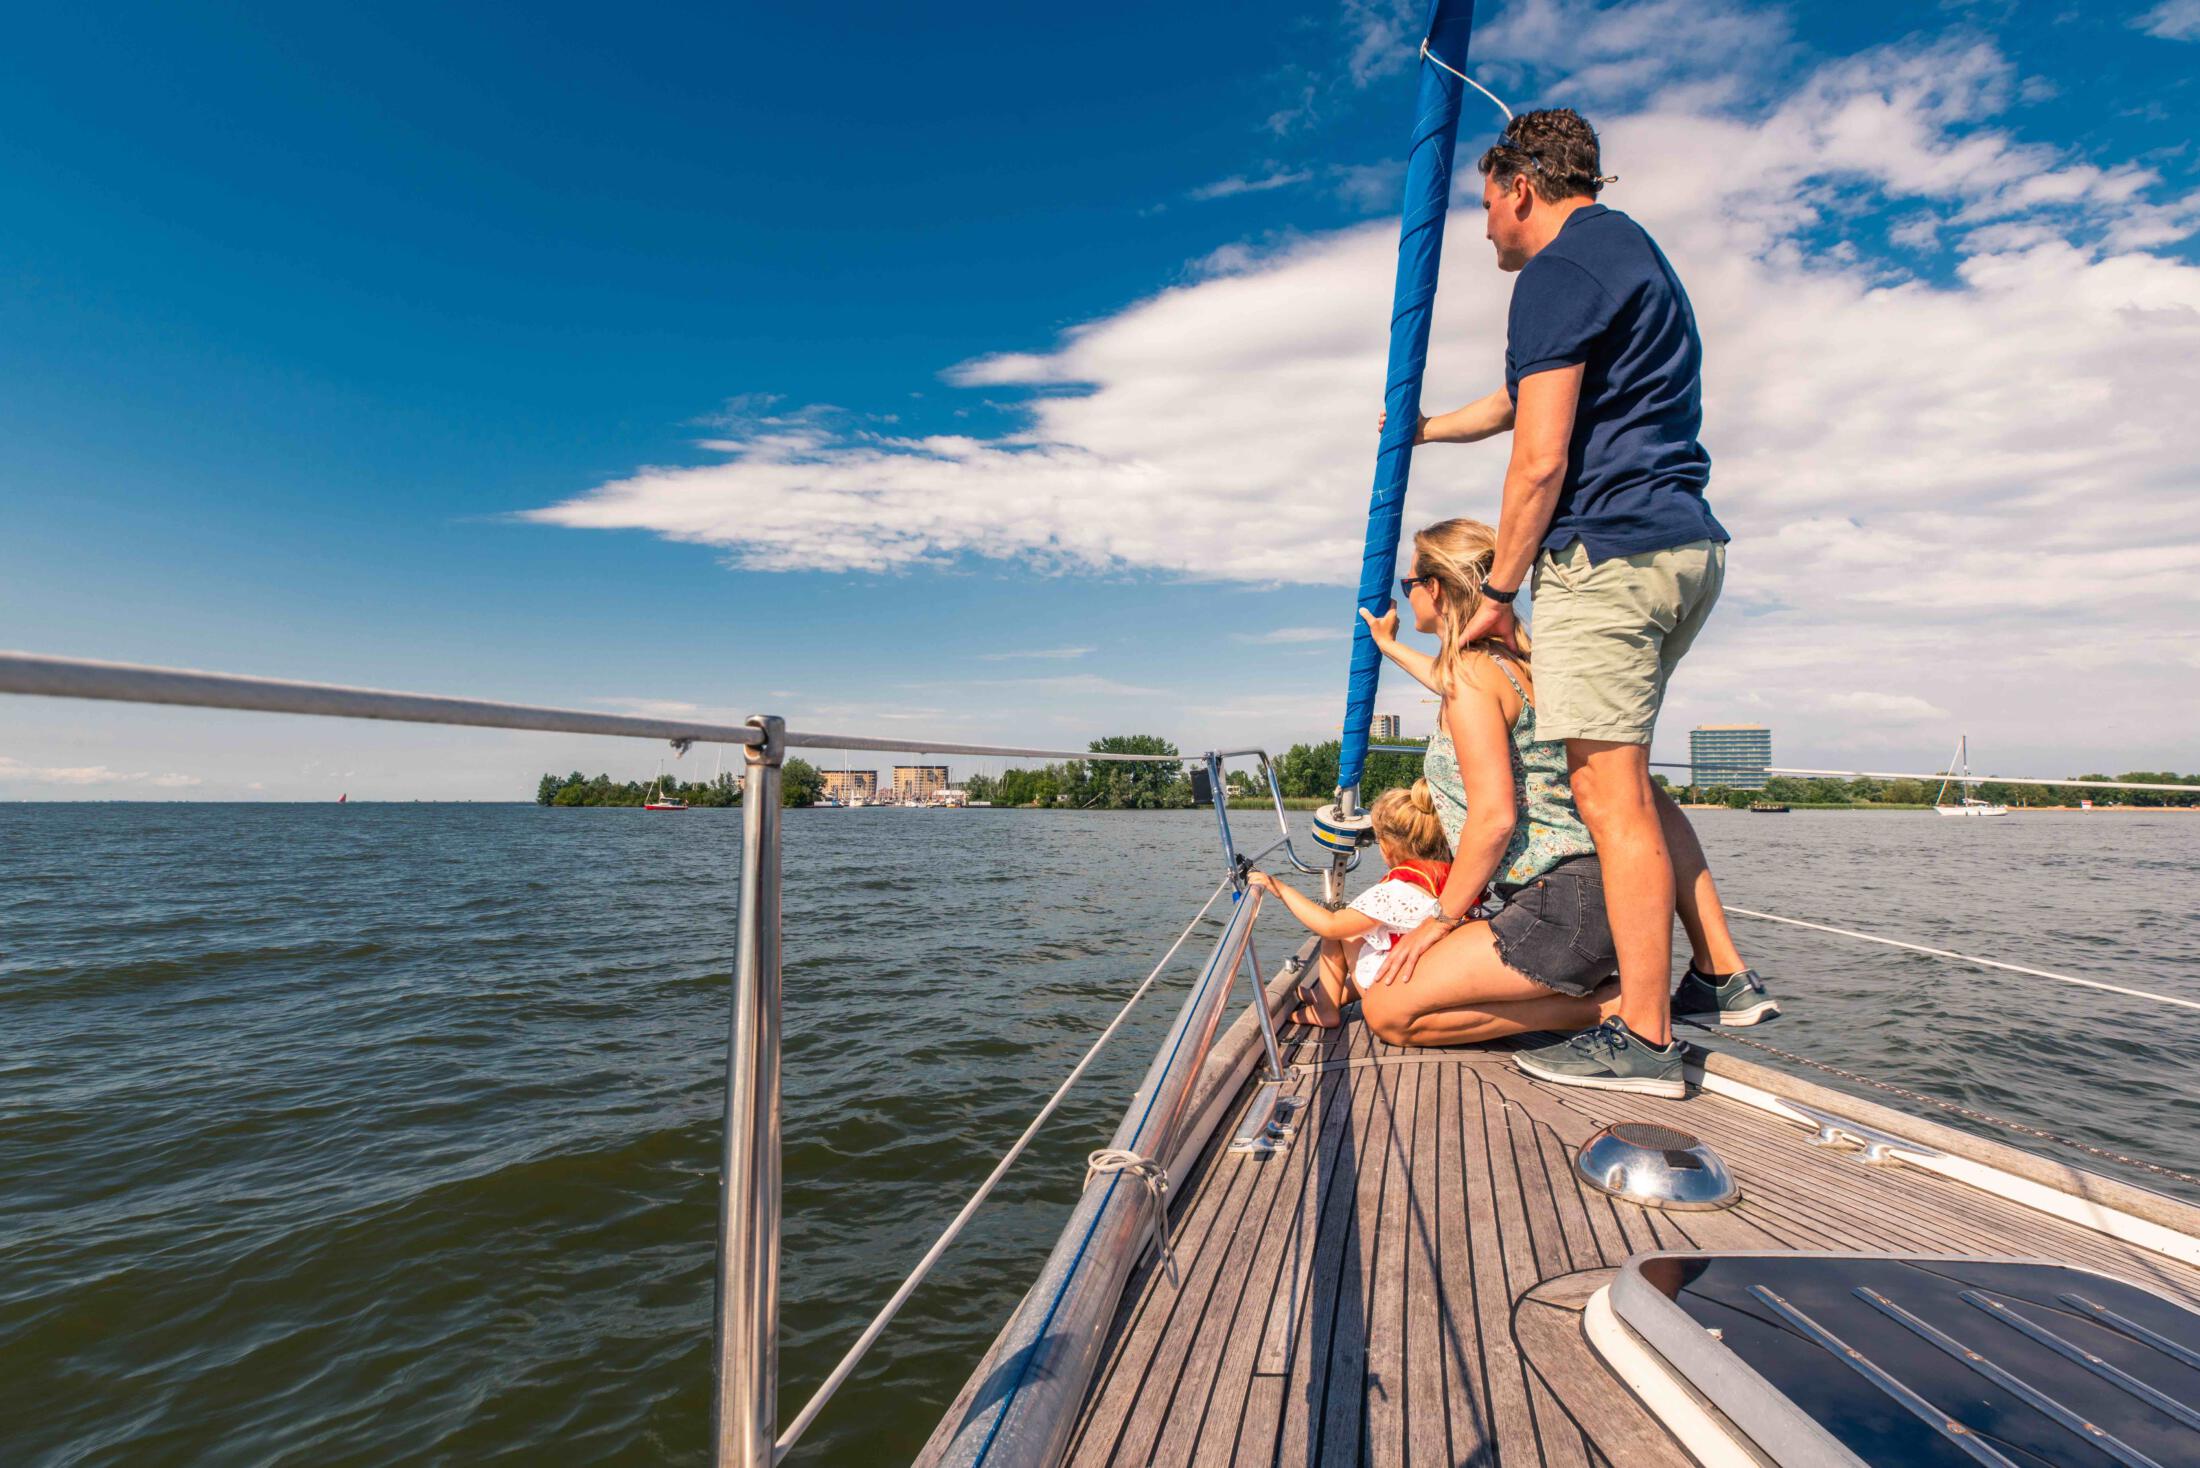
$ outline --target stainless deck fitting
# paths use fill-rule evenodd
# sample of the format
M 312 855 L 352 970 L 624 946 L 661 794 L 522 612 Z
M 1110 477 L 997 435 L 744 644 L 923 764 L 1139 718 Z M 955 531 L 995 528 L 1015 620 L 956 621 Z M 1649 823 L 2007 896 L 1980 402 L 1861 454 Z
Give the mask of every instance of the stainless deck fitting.
M 1574 1162 L 1578 1175 L 1592 1187 L 1642 1206 L 1683 1211 L 1707 1211 L 1729 1207 L 1739 1196 L 1739 1189 L 1724 1163 L 1708 1145 L 1686 1131 L 1660 1124 L 1622 1120 L 1602 1128 L 1581 1147 Z

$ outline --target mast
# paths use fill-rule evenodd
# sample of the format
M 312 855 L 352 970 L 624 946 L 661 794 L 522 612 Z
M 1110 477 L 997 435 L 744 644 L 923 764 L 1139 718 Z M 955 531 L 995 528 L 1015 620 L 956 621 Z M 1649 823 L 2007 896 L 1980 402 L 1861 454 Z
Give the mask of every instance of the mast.
M 1390 606 L 1403 510 L 1421 401 L 1421 391 L 1449 197 L 1464 83 L 1436 60 L 1458 69 L 1466 65 L 1474 12 L 1473 0 L 1431 0 L 1408 157 L 1384 398 L 1387 421 L 1379 442 L 1356 606 L 1380 617 Z M 1382 660 L 1363 621 L 1355 615 L 1346 708 L 1339 764 L 1337 815 L 1348 822 L 1356 814 Z
M 1949 768 L 1945 770 L 1942 784 L 1936 792 L 1933 804 L 1937 809 L 1941 804 L 1950 778 L 1959 762 L 1963 771 L 1967 775 L 1967 734 L 1959 735 L 1958 751 L 1952 759 Z

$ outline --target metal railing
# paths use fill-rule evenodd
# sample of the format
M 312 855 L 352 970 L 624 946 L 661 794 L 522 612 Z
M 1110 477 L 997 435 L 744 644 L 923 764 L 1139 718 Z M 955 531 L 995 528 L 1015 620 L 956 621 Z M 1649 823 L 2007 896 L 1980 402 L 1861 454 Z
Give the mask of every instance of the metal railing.
M 665 740 L 677 746 L 715 742 L 744 748 L 742 865 L 737 902 L 737 956 L 730 1008 L 716 1268 L 713 1459 L 722 1468 L 771 1468 L 776 1461 L 778 1282 L 781 1209 L 781 787 L 785 751 L 795 746 L 1111 762 L 1185 764 L 1201 757 L 1081 751 L 788 731 L 778 716 L 757 715 L 738 725 L 674 720 L 0 651 L 0 693 L 243 711 Z M 1229 984 L 1208 984 L 1227 952 L 1229 978 L 1249 943 L 1256 901 L 1241 903 L 1194 996 L 1228 992 Z M 1211 1040 L 1216 1009 L 1199 1011 L 1201 1048 Z M 1183 1097 L 1158 1107 L 1165 1137 Z M 1196 1019 L 1190 1003 L 1172 1039 Z

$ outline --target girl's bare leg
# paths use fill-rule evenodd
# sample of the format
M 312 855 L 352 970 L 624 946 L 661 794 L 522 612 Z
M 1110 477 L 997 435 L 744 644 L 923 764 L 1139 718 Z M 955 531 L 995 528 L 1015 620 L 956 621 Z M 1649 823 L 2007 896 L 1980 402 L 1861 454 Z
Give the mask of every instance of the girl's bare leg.
M 1656 806 L 1674 871 L 1676 908 L 1691 945 L 1693 966 L 1699 973 L 1724 976 L 1747 967 L 1736 947 L 1704 853 L 1690 821 L 1663 789 L 1657 791 Z
M 1342 1022 L 1341 1007 L 1358 995 L 1350 977 L 1352 966 L 1357 960 L 1362 944 L 1361 939 L 1333 940 L 1321 942 L 1315 984 L 1300 986 L 1304 1001 L 1291 1012 L 1290 1021 L 1329 1029 L 1337 1028 Z
M 1465 926 L 1424 953 L 1410 982 L 1375 985 L 1363 995 L 1363 1014 L 1371 1030 L 1387 1043 L 1423 1047 L 1459 1045 L 1535 1031 L 1569 1031 L 1589 1028 L 1619 1010 L 1619 987 L 1612 981 L 1585 999 L 1560 994 L 1531 980 L 1502 963 L 1489 924 L 1477 922 Z

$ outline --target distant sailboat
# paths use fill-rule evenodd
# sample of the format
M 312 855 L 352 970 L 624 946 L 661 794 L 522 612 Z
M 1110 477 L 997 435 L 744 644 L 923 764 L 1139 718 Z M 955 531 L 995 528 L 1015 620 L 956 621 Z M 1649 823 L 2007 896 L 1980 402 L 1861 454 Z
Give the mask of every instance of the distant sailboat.
M 1976 798 L 1971 792 L 1973 786 L 1981 782 L 1972 780 L 1968 773 L 1967 734 L 1960 736 L 1957 754 L 1935 797 L 1934 808 L 1937 814 L 1944 816 L 1969 817 L 2005 816 L 2009 807 Z M 1950 780 L 1959 780 L 1962 788 L 1960 803 L 1953 805 L 1942 803 Z M 1954 772 L 1958 767 L 1961 772 L 1959 777 Z
M 348 803 L 348 792 L 340 794 L 338 804 Z

